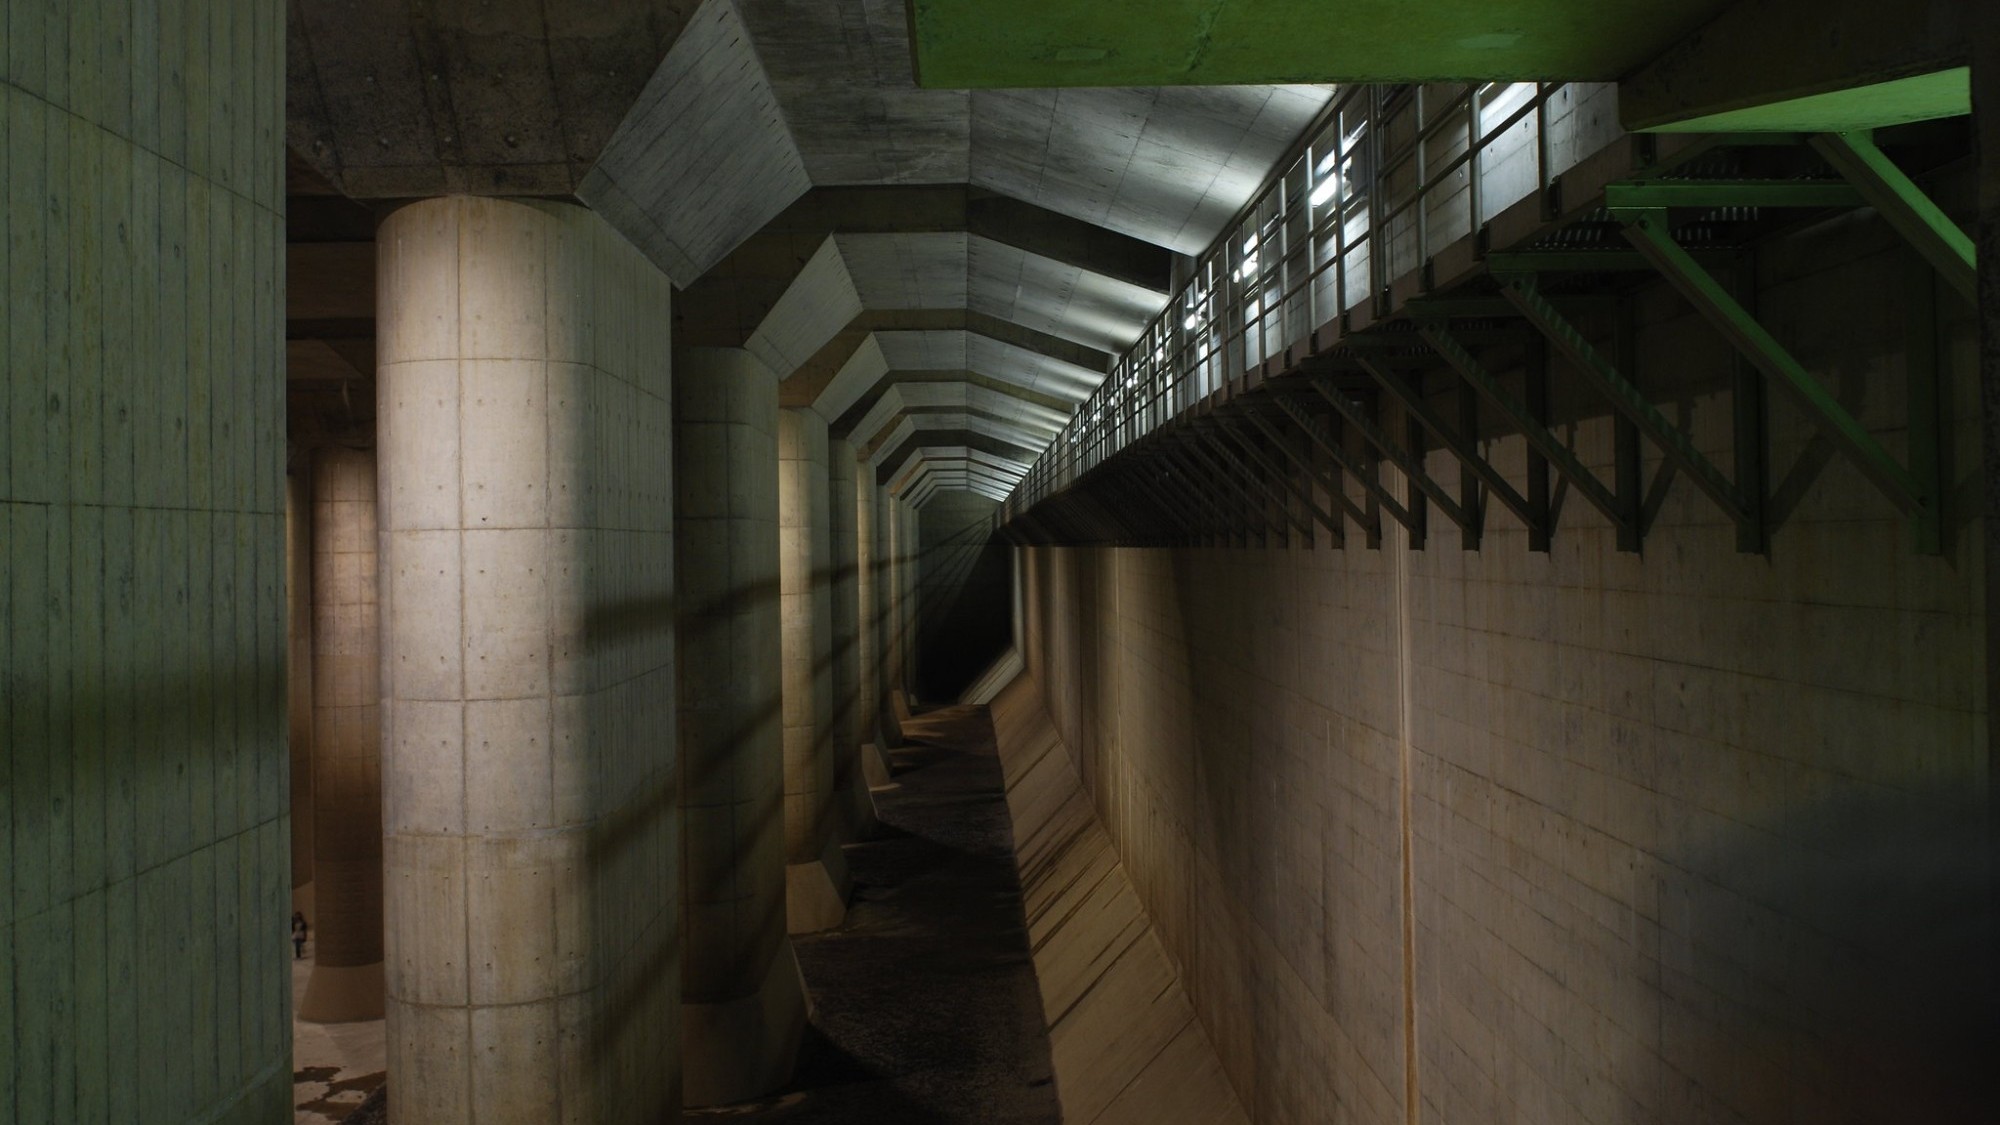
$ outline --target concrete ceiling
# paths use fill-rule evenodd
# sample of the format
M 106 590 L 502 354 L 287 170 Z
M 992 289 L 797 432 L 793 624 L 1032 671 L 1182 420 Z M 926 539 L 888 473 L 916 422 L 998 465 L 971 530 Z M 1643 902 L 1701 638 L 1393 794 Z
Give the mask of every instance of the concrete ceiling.
M 1332 95 L 1322 87 L 1255 86 L 1198 88 L 976 91 L 974 96 L 972 183 L 1187 254 L 1203 252 L 1259 187 L 1275 165 Z
M 546 0 L 293 0 L 291 142 L 307 163 L 347 196 L 381 198 L 455 192 L 576 197 L 606 218 L 676 282 L 677 342 L 748 347 L 785 380 L 784 402 L 812 406 L 847 433 L 867 420 L 870 448 L 961 444 L 1008 458 L 1033 455 L 1165 304 L 1173 256 L 1205 249 L 1329 100 L 1330 90 L 1314 86 L 1012 91 L 927 89 L 917 85 L 903 0 L 613 0 L 581 6 Z
M 1615 80 L 1719 12 L 1730 0 L 1315 0 L 1018 0 L 1001 6 L 985 0 L 909 0 L 921 84 L 939 88 L 1147 86 L 1260 82 L 1394 82 L 1436 80 Z
M 570 195 L 600 154 L 695 8 L 694 0 L 619 0 L 615 3 L 571 3 L 564 0 L 291 0 L 287 32 L 287 139 L 291 149 L 346 195 L 357 199 L 415 197 L 457 192 L 502 195 Z

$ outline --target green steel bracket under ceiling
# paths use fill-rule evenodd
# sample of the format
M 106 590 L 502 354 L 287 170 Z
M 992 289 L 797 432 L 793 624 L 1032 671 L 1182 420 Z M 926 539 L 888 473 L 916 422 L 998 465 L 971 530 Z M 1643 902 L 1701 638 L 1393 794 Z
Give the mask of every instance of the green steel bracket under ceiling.
M 1647 126 L 1649 132 L 1798 133 L 1832 133 L 1869 129 L 1970 114 L 1970 67 L 1956 68 L 1791 98 Z
M 1714 16 L 1726 0 L 1302 0 L 908 0 L 919 84 L 934 88 L 966 88 L 1483 80 L 1615 80 Z

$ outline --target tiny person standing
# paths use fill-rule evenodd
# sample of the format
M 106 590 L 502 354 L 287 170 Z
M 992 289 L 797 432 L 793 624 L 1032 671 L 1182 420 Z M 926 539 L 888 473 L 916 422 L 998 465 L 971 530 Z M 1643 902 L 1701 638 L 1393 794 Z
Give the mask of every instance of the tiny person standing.
M 295 948 L 295 959 L 303 959 L 303 951 L 307 938 L 309 926 L 302 912 L 295 912 L 291 922 L 291 941 Z

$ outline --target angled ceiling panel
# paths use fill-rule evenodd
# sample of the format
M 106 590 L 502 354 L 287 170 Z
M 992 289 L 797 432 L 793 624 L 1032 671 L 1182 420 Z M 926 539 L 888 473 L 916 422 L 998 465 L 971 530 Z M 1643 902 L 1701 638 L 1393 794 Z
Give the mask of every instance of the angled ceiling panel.
M 1240 87 L 977 91 L 973 96 L 971 183 L 1191 255 L 1203 251 L 1266 178 L 1273 166 L 1332 96 L 1322 87 Z
M 797 138 L 808 171 L 816 185 L 963 182 L 967 176 L 970 129 L 970 97 L 964 90 L 924 90 L 915 83 L 908 33 L 908 17 L 903 0 L 861 0 L 834 4 L 823 0 L 742 0 L 744 15 L 768 65 L 779 100 Z
M 812 186 L 755 47 L 731 0 L 706 0 L 661 64 L 576 194 L 642 249 L 683 289 Z
M 968 238 L 962 231 L 900 234 L 843 234 L 835 236 L 864 305 L 870 309 L 962 308 L 967 304 Z
M 1131 346 L 1166 303 L 1166 295 L 976 236 L 969 240 L 969 309 L 1116 354 Z
M 747 348 L 758 356 L 782 380 L 807 360 L 864 309 L 864 305 L 839 247 L 831 236 L 825 240 L 746 343 Z
M 865 395 L 892 369 L 892 363 L 887 357 L 878 334 L 870 334 L 842 367 L 815 402 L 813 408 L 829 422 L 836 420 Z
M 575 190 L 687 22 L 694 0 L 623 0 L 615 4 L 557 4 L 539 0 L 485 0 L 479 3 L 414 0 L 345 0 L 339 4 L 293 2 L 287 22 L 286 140 L 293 151 L 339 191 L 355 199 L 404 198 L 454 192 L 500 195 L 567 195 Z

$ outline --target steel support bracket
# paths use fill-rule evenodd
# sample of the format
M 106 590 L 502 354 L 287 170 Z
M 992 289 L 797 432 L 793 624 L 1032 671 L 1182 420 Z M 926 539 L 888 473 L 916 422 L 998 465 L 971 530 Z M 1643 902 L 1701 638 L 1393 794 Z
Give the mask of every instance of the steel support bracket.
M 1414 516 L 1394 495 L 1381 485 L 1367 465 L 1358 464 L 1303 407 L 1286 395 L 1272 393 L 1269 400 L 1291 418 L 1321 450 L 1346 472 L 1354 476 L 1373 500 L 1407 530 L 1416 532 L 1421 526 Z M 1379 535 L 1380 522 L 1365 511 L 1358 511 L 1344 493 L 1337 494 L 1363 527 Z
M 1326 491 L 1340 509 L 1351 517 L 1367 532 L 1379 536 L 1379 521 L 1371 521 L 1366 511 L 1352 500 L 1339 485 L 1337 481 L 1321 475 L 1317 466 L 1287 443 L 1282 433 L 1255 412 L 1245 412 L 1244 417 L 1307 475 L 1308 479 Z M 1328 449 L 1330 436 L 1316 435 L 1307 430 L 1307 437 L 1319 448 Z M 1335 456 L 1336 463 L 1347 469 L 1345 461 Z M 1296 420 L 1298 416 L 1287 414 Z M 1344 542 L 1344 526 L 1341 533 Z
M 1613 183 L 1605 186 L 1605 206 L 1615 214 L 1628 210 L 1661 209 L 1672 207 L 1709 209 L 1729 207 L 1812 208 L 1858 207 L 1864 199 L 1854 186 L 1844 181 L 1749 180 L 1729 181 L 1673 180 Z
M 1972 239 L 1927 196 L 1875 143 L 1872 130 L 1815 134 L 1811 141 L 1812 148 L 1846 179 L 1873 208 L 1967 301 L 1977 305 L 1976 251 Z
M 1630 519 L 1616 497 L 1553 431 L 1549 430 L 1524 401 L 1516 397 L 1491 373 L 1442 325 L 1425 325 L 1420 334 L 1444 361 L 1462 376 L 1487 401 L 1501 411 L 1537 452 L 1549 461 L 1578 492 L 1621 531 L 1628 529 Z
M 1741 527 L 1754 524 L 1753 510 L 1732 481 L 1696 448 L 1687 434 L 1663 415 L 1612 363 L 1603 357 L 1540 293 L 1531 278 L 1514 278 L 1502 287 L 1502 294 L 1561 351 L 1571 359 L 1586 378 L 1622 414 L 1659 447 L 1664 455 Z
M 1286 521 L 1302 535 L 1309 545 L 1313 534 L 1313 525 L 1293 511 L 1290 499 L 1284 492 L 1272 488 L 1219 437 L 1208 426 L 1198 421 L 1192 430 L 1225 471 L 1233 473 L 1252 500 L 1260 494 L 1266 504 L 1276 504 L 1283 513 Z
M 1655 263 L 1657 269 L 1742 355 L 1781 386 L 1811 415 L 1817 425 L 1857 466 L 1905 515 L 1919 516 L 1938 505 L 1937 484 L 1920 482 L 1749 313 L 1714 277 L 1697 265 L 1670 235 L 1663 211 L 1644 211 L 1628 217 L 1624 235 Z
M 1377 425 L 1323 375 L 1308 376 L 1308 384 L 1352 425 L 1356 428 L 1427 497 L 1441 508 L 1449 519 L 1463 530 L 1475 534 L 1477 525 L 1447 490 L 1428 474 L 1416 455 L 1406 450 Z
M 1298 485 L 1284 465 L 1269 458 L 1227 418 L 1218 418 L 1215 422 L 1215 431 L 1233 441 L 1249 458 L 1282 483 L 1287 491 L 1303 503 L 1315 520 L 1331 534 L 1336 545 L 1344 545 L 1344 529 L 1340 520 L 1320 507 L 1309 489 Z
M 1387 392 L 1401 402 L 1407 411 L 1440 439 L 1443 445 L 1532 531 L 1540 530 L 1536 515 L 1527 500 L 1475 448 L 1477 433 L 1461 434 L 1457 428 L 1449 426 L 1432 410 L 1419 391 L 1399 376 L 1357 354 L 1355 362 Z

